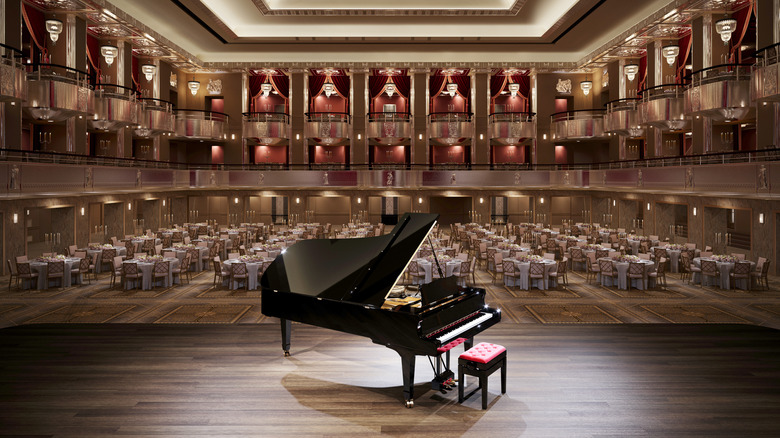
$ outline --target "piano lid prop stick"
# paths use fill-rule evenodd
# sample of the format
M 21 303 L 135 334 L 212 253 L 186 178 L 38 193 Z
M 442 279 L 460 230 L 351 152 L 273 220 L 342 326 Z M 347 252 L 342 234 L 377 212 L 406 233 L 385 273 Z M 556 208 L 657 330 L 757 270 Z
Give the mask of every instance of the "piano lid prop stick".
M 444 274 L 443 273 L 437 257 L 435 249 L 433 243 L 431 239 L 430 234 L 428 234 L 429 243 L 431 246 L 432 251 L 434 258 L 435 263 L 436 263 L 440 278 L 444 278 Z
M 388 243 L 377 256 L 368 268 L 362 271 L 362 273 L 351 290 L 347 294 L 351 297 L 356 292 L 361 289 L 363 285 L 367 280 L 369 275 L 384 257 L 387 251 L 394 243 L 401 234 L 403 230 L 410 221 L 412 216 L 406 216 L 402 224 L 398 227 L 398 231 L 393 235 Z

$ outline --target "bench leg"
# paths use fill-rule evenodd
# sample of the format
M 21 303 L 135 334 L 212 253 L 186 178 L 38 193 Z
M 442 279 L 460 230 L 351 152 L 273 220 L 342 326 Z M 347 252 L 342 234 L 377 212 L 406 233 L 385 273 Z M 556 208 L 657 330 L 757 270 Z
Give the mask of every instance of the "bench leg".
M 507 363 L 506 359 L 504 359 L 502 364 L 501 371 L 501 393 L 504 394 L 506 393 L 506 385 L 507 367 Z
M 488 377 L 487 375 L 483 375 L 479 377 L 479 379 L 482 396 L 482 409 L 485 410 L 487 409 L 488 387 Z

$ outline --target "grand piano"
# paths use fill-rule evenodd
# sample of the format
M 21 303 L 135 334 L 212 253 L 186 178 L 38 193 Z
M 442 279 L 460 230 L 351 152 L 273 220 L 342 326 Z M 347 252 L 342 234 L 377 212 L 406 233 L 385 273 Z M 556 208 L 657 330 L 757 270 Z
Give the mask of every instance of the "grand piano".
M 398 284 L 407 266 L 436 224 L 438 214 L 405 213 L 391 233 L 381 236 L 352 239 L 321 239 L 300 241 L 278 256 L 265 272 L 260 281 L 262 297 L 262 314 L 281 319 L 283 353 L 289 357 L 292 320 L 303 323 L 367 337 L 374 342 L 394 350 L 402 357 L 403 393 L 407 407 L 413 407 L 415 359 L 417 355 L 441 358 L 438 348 L 457 338 L 465 338 L 467 347 L 473 342 L 473 336 L 500 321 L 500 311 L 485 305 L 485 289 L 458 286 L 455 277 L 439 278 L 413 292 Z M 437 374 L 433 382 L 440 382 L 453 374 L 448 369 L 446 375 Z

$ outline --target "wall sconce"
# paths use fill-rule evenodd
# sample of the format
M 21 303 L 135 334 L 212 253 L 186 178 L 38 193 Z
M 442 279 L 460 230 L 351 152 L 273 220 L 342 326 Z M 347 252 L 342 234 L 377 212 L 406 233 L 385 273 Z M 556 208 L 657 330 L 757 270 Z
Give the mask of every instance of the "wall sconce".
M 50 19 L 45 21 L 45 26 L 46 30 L 49 34 L 52 43 L 56 43 L 58 40 L 60 34 L 63 30 L 63 22 L 59 20 L 55 19 Z
M 13 215 L 13 223 L 16 224 L 18 223 L 18 215 L 19 214 L 15 213 Z
M 235 134 L 231 134 L 231 140 L 235 140 Z
M 153 78 L 156 70 L 156 66 L 152 64 L 145 64 L 141 66 L 141 70 L 143 74 L 144 74 L 147 81 L 151 81 Z
M 647 207 L 648 212 L 651 208 L 651 205 L 648 201 L 647 206 Z
M 110 66 L 113 64 L 114 60 L 118 55 L 118 49 L 116 46 L 108 45 L 103 45 L 100 49 L 100 53 L 104 58 L 106 63 Z
M 591 89 L 592 89 L 593 85 L 592 81 L 581 81 L 580 86 L 582 90 L 584 95 L 588 96 Z
M 80 212 L 81 216 L 84 216 L 85 214 L 85 208 L 83 207 L 81 207 Z
M 162 206 L 165 207 L 166 205 L 166 200 L 162 200 Z
M 418 138 L 419 140 L 423 140 L 423 134 L 419 134 Z
M 613 207 L 616 206 L 616 200 L 613 200 L 613 204 L 612 202 Z
M 268 83 L 264 83 L 261 85 L 262 97 L 267 98 L 272 90 L 272 84 Z
M 693 207 L 693 216 L 697 216 L 697 207 Z
M 187 84 L 188 88 L 193 96 L 197 94 L 199 90 L 200 86 L 200 82 L 195 80 L 194 79 L 190 81 L 189 80 Z
M 132 210 L 132 203 L 128 202 L 128 210 Z
M 624 72 L 626 76 L 629 81 L 634 81 L 635 78 L 639 71 L 639 66 L 636 64 L 630 64 L 624 66 Z
M 731 38 L 732 33 L 736 30 L 737 20 L 732 18 L 727 18 L 719 20 L 715 23 L 716 31 L 720 36 L 724 44 L 728 44 Z
M 508 85 L 508 89 L 510 92 L 512 97 L 516 97 L 518 93 L 520 88 L 520 84 L 518 83 L 511 83 Z
M 418 199 L 418 204 L 422 204 L 423 203 L 423 199 L 424 198 L 420 197 Z
M 457 93 L 458 88 L 457 84 L 452 83 L 448 83 L 446 87 L 446 91 L 443 93 L 451 95 L 449 96 L 453 98 L 454 98 L 456 93 Z
M 759 215 L 759 222 L 760 224 L 764 224 L 764 215 L 765 214 L 761 213 Z
M 479 199 L 479 203 L 482 204 L 484 202 L 484 198 L 480 197 Z
M 393 83 L 387 83 L 385 87 L 385 93 L 386 91 L 388 97 L 392 97 L 394 93 L 396 90 L 395 84 Z
M 362 138 L 362 134 L 358 134 L 357 137 L 358 140 L 361 140 Z
M 547 140 L 547 135 L 545 132 L 542 137 L 544 139 L 542 140 Z
M 300 134 L 296 134 L 296 140 L 300 140 Z
M 675 45 L 670 45 L 662 48 L 662 56 L 664 56 L 669 66 L 672 66 L 675 62 L 679 54 L 680 50 L 679 46 Z
M 357 199 L 357 203 L 359 204 L 363 201 L 362 200 L 359 196 Z
M 300 203 L 300 198 L 296 197 L 295 201 L 297 205 L 298 204 Z
M 330 97 L 332 95 L 337 95 L 337 93 L 333 84 L 331 83 L 325 83 L 322 88 L 323 91 L 326 96 L 326 97 Z
M 484 134 L 480 134 L 479 137 L 480 140 L 483 140 L 484 138 Z
M 238 204 L 239 203 L 239 199 L 240 198 L 236 197 L 234 199 L 234 204 Z
M 542 196 L 540 199 L 540 204 L 544 204 L 544 199 Z

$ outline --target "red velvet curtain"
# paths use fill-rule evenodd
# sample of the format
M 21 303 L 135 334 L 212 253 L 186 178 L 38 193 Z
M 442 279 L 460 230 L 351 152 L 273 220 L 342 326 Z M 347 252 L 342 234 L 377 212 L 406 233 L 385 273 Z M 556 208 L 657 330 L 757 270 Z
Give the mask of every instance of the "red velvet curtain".
M 525 111 L 529 111 L 530 95 L 530 76 L 526 75 L 514 75 L 512 78 L 514 82 L 520 84 L 519 90 L 519 94 L 525 97 L 526 107 Z
M 313 75 L 308 78 L 309 89 L 310 101 L 320 93 L 325 82 L 327 77 L 322 75 Z
M 446 80 L 446 76 L 440 75 L 431 75 L 429 82 L 429 93 L 431 98 L 438 96 L 445 87 Z
M 89 63 L 96 75 L 99 74 L 99 43 L 98 39 L 90 35 L 87 35 L 87 50 L 86 50 Z
M 751 1 L 748 6 L 743 8 L 735 13 L 733 16 L 737 21 L 737 28 L 732 36 L 730 53 L 731 51 L 730 62 L 735 63 L 741 63 L 741 44 L 749 27 L 750 21 L 753 15 L 753 2 Z
M 639 75 L 637 89 L 637 94 L 645 88 L 646 81 L 647 75 L 647 58 L 648 57 L 644 56 L 640 58 L 639 69 Z
M 350 77 L 345 75 L 343 76 L 337 76 L 333 75 L 335 76 L 331 76 L 331 80 L 334 85 L 340 96 L 348 100 L 350 96 Z
M 46 19 L 43 13 L 37 9 L 25 3 L 24 2 L 22 10 L 23 18 L 32 40 L 36 47 L 46 56 L 47 52 L 46 47 L 47 39 L 49 38 L 45 28 L 45 21 Z M 33 58 L 32 52 L 29 57 Z M 41 61 L 45 63 L 49 61 Z
M 263 75 L 251 75 L 248 77 L 249 81 L 249 88 L 250 98 L 253 100 L 261 91 L 261 86 L 267 76 Z
M 132 90 L 140 91 L 139 76 L 139 61 L 137 57 L 131 56 L 132 61 L 131 62 L 131 76 L 133 84 Z
M 454 75 L 450 77 L 451 82 L 458 85 L 458 92 L 466 101 L 466 111 L 470 113 L 470 98 L 469 100 L 470 92 L 470 87 L 471 77 L 466 75 L 460 76 Z
M 411 84 L 411 80 L 409 76 L 394 76 L 392 79 L 396 86 L 397 93 L 406 98 L 408 98 L 410 94 Z
M 496 74 L 498 75 L 491 76 L 490 83 L 490 93 L 492 98 L 498 97 L 508 81 L 508 77 L 500 74 Z
M 369 95 L 371 99 L 376 97 L 383 92 L 384 87 L 389 81 L 389 76 L 369 76 Z
M 684 75 L 686 63 L 690 55 L 692 44 L 692 33 L 688 33 L 687 35 L 677 41 L 680 48 L 680 52 L 677 60 L 678 64 L 676 76 L 677 83 L 682 83 L 682 79 Z
M 285 75 L 277 75 L 269 77 L 269 81 L 277 92 L 282 97 L 286 100 L 289 99 L 289 77 Z

